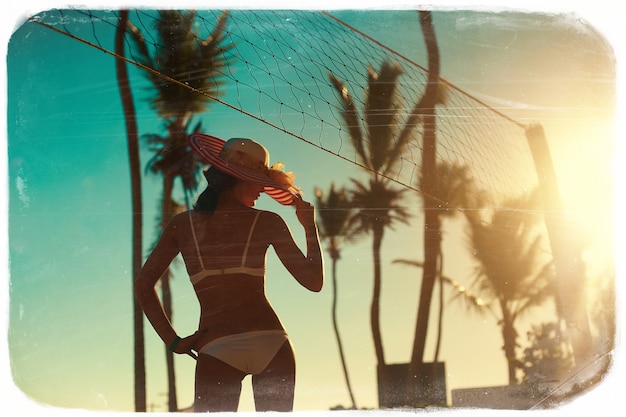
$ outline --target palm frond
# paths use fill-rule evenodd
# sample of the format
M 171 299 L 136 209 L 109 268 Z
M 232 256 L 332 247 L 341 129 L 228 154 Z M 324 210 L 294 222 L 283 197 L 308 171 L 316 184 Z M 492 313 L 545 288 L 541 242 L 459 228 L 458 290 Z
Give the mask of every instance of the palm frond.
M 485 207 L 487 200 L 486 193 L 477 186 L 471 174 L 469 166 L 457 164 L 446 161 L 439 161 L 436 166 L 437 174 L 436 176 L 437 182 L 435 189 L 436 193 L 433 197 L 439 203 L 440 215 L 450 217 L 454 216 L 456 213 L 468 210 L 479 210 Z M 422 180 L 420 176 L 420 188 Z
M 425 92 L 414 105 L 404 123 L 397 138 L 396 145 L 391 151 L 389 156 L 391 161 L 397 161 L 405 147 L 411 140 L 418 127 L 422 124 L 423 116 L 428 109 L 427 105 L 430 101 Z M 449 93 L 449 87 L 447 83 L 440 81 L 437 85 L 435 93 L 434 104 L 436 105 L 440 104 L 445 106 Z
M 532 308 L 540 306 L 546 302 L 550 298 L 554 295 L 551 288 L 553 273 L 553 265 L 551 261 L 545 263 L 538 273 L 527 283 L 526 290 L 527 297 L 521 297 L 516 313 L 515 311 L 516 316 L 520 316 L 529 312 Z
M 144 37 L 140 30 L 129 20 L 127 23 L 127 33 L 130 35 L 131 39 L 136 46 L 136 53 L 131 52 L 133 58 L 137 60 L 140 64 L 145 66 L 149 68 L 154 68 L 154 63 L 150 54 Z
M 223 84 L 223 79 L 221 76 L 224 68 L 230 66 L 226 58 L 226 53 L 235 47 L 235 43 L 227 43 L 225 34 L 226 30 L 227 19 L 229 16 L 229 11 L 224 11 L 218 18 L 215 26 L 212 32 L 200 44 L 198 48 L 199 55 L 197 56 L 195 68 L 197 76 L 193 78 L 199 82 L 190 84 L 199 91 L 209 94 L 214 97 L 218 97 L 223 95 L 221 88 Z
M 360 160 L 366 167 L 370 167 L 370 159 L 365 150 L 363 134 L 359 114 L 352 97 L 346 85 L 343 83 L 331 73 L 329 73 L 329 79 L 336 90 L 342 106 L 341 114 L 346 128 L 349 134 L 349 138 Z
M 486 303 L 484 299 L 473 293 L 459 282 L 451 278 L 444 275 L 439 275 L 439 277 L 443 282 L 451 287 L 455 291 L 449 301 L 453 301 L 459 299 L 469 302 L 468 306 L 473 309 L 482 314 L 488 312 L 497 318 L 496 314 L 488 303 Z M 418 261 L 403 259 L 396 259 L 391 262 L 394 263 L 403 264 L 420 268 L 423 268 L 424 264 Z
M 211 100 L 221 94 L 221 70 L 226 64 L 224 54 L 235 45 L 225 43 L 224 34 L 228 13 L 222 13 L 210 35 L 204 40 L 200 40 L 193 26 L 196 15 L 194 11 L 185 12 L 172 10 L 159 10 L 159 18 L 155 26 L 159 41 L 155 43 L 154 57 L 150 55 L 143 37 L 133 25 L 129 31 L 137 49 L 140 62 L 155 71 L 146 71 L 146 75 L 155 88 L 155 93 L 150 102 L 154 109 L 163 117 L 167 119 L 180 118 L 184 120 L 188 115 L 204 111 Z
M 355 230 L 359 233 L 367 233 L 372 230 L 378 225 L 382 225 L 385 227 L 392 227 L 399 222 L 407 224 L 410 217 L 406 209 L 398 204 L 406 190 L 393 188 L 386 182 L 380 181 L 371 177 L 367 185 L 355 179 L 351 179 L 355 189 L 351 190 L 351 197 L 352 204 L 357 211 L 352 218 L 352 223 L 356 225 Z
M 193 152 L 186 142 L 183 144 L 184 150 L 183 157 L 179 163 L 180 168 L 178 171 L 178 176 L 180 176 L 185 193 L 196 190 L 198 188 L 201 169 L 205 164 L 205 162 L 201 160 L 195 152 Z M 202 122 L 199 120 L 191 130 L 191 133 L 197 133 L 202 131 Z M 190 120 L 187 125 L 188 126 L 192 125 Z M 184 131 L 189 131 L 186 127 Z
M 551 261 L 545 259 L 546 253 L 543 247 L 545 243 L 536 226 L 537 215 L 532 209 L 537 202 L 534 192 L 516 199 L 511 199 L 505 202 L 506 206 L 495 209 L 489 222 L 484 222 L 468 217 L 471 237 L 472 253 L 480 265 L 475 280 L 477 287 L 499 301 L 507 310 L 507 315 L 512 322 L 521 314 L 534 307 L 541 304 L 550 296 L 551 268 Z
M 177 125 L 171 123 L 166 126 L 168 133 L 167 137 L 156 134 L 147 134 L 142 137 L 147 146 L 147 149 L 153 153 L 152 157 L 148 161 L 146 165 L 146 172 L 163 176 L 168 175 L 181 178 L 184 191 L 193 191 L 198 187 L 199 183 L 198 173 L 204 164 L 191 149 L 187 143 L 186 139 L 191 125 L 191 120 L 189 120 L 182 131 L 178 130 Z M 198 132 L 203 128 L 200 121 L 193 127 L 192 132 Z
M 394 147 L 399 117 L 399 110 L 401 106 L 401 102 L 398 92 L 398 77 L 404 72 L 398 63 L 383 62 L 378 73 L 368 66 L 368 86 L 365 103 L 364 114 L 367 129 L 368 143 L 372 169 L 376 172 L 383 172 L 390 164 L 390 152 Z
M 326 238 L 342 236 L 345 232 L 352 209 L 352 206 L 344 189 L 335 190 L 334 184 L 331 183 L 330 189 L 325 198 L 322 189 L 316 188 L 315 193 L 317 201 L 317 209 L 320 219 L 320 232 L 321 236 Z

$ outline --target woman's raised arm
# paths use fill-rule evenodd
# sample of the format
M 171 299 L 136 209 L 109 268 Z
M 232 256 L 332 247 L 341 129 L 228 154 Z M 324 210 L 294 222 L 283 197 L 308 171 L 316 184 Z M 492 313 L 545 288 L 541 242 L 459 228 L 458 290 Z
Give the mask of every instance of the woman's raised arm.
M 311 291 L 318 292 L 322 290 L 324 279 L 324 270 L 323 259 L 313 205 L 305 201 L 299 196 L 293 199 L 297 217 L 304 229 L 306 240 L 306 256 L 296 244 L 288 226 L 280 216 L 275 215 L 274 220 L 275 224 L 272 228 L 272 237 L 271 242 L 280 260 L 286 268 L 300 284 Z

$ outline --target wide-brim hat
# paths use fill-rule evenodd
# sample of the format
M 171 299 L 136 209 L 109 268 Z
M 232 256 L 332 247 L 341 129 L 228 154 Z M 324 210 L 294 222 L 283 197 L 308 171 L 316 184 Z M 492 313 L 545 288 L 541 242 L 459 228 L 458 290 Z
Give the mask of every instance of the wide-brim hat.
M 251 139 L 245 138 L 233 138 L 226 141 L 217 137 L 201 133 L 195 133 L 188 136 L 188 142 L 190 146 L 205 162 L 218 170 L 241 180 L 252 182 L 264 186 L 264 192 L 282 205 L 292 205 L 293 197 L 300 194 L 301 190 L 294 184 L 295 175 L 290 172 L 284 172 L 282 163 L 276 163 L 269 167 L 269 152 L 263 145 Z

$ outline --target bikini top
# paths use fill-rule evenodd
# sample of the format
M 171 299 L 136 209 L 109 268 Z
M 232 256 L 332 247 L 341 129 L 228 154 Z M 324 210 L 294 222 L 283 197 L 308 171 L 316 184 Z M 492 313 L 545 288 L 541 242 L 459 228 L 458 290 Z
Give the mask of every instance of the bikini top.
M 214 269 L 206 269 L 204 266 L 203 260 L 197 239 L 194 226 L 192 221 L 191 212 L 189 212 L 189 216 L 192 234 L 196 248 L 196 251 L 202 270 L 190 276 L 191 284 L 196 284 L 205 278 L 212 276 L 240 273 L 249 275 L 263 277 L 265 273 L 265 267 L 260 267 L 256 268 L 250 267 L 246 267 L 245 264 L 252 234 L 260 213 L 258 210 L 254 219 L 250 229 L 245 247 L 243 252 L 240 266 Z

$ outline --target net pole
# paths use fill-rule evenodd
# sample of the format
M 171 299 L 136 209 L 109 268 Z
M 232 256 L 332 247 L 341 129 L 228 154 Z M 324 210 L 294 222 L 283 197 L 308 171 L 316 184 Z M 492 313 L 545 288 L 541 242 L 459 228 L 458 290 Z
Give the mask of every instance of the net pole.
M 566 324 L 566 331 L 571 343 L 576 367 L 584 366 L 590 358 L 591 346 L 590 328 L 584 296 L 585 280 L 585 268 L 580 253 L 582 246 L 579 239 L 574 235 L 574 230 L 568 222 L 564 213 L 552 160 L 543 129 L 541 125 L 535 125 L 526 129 L 526 135 L 535 166 L 539 182 L 539 189 L 545 205 L 545 222 L 552 253 L 555 270 L 556 288 L 555 297 L 559 314 Z

